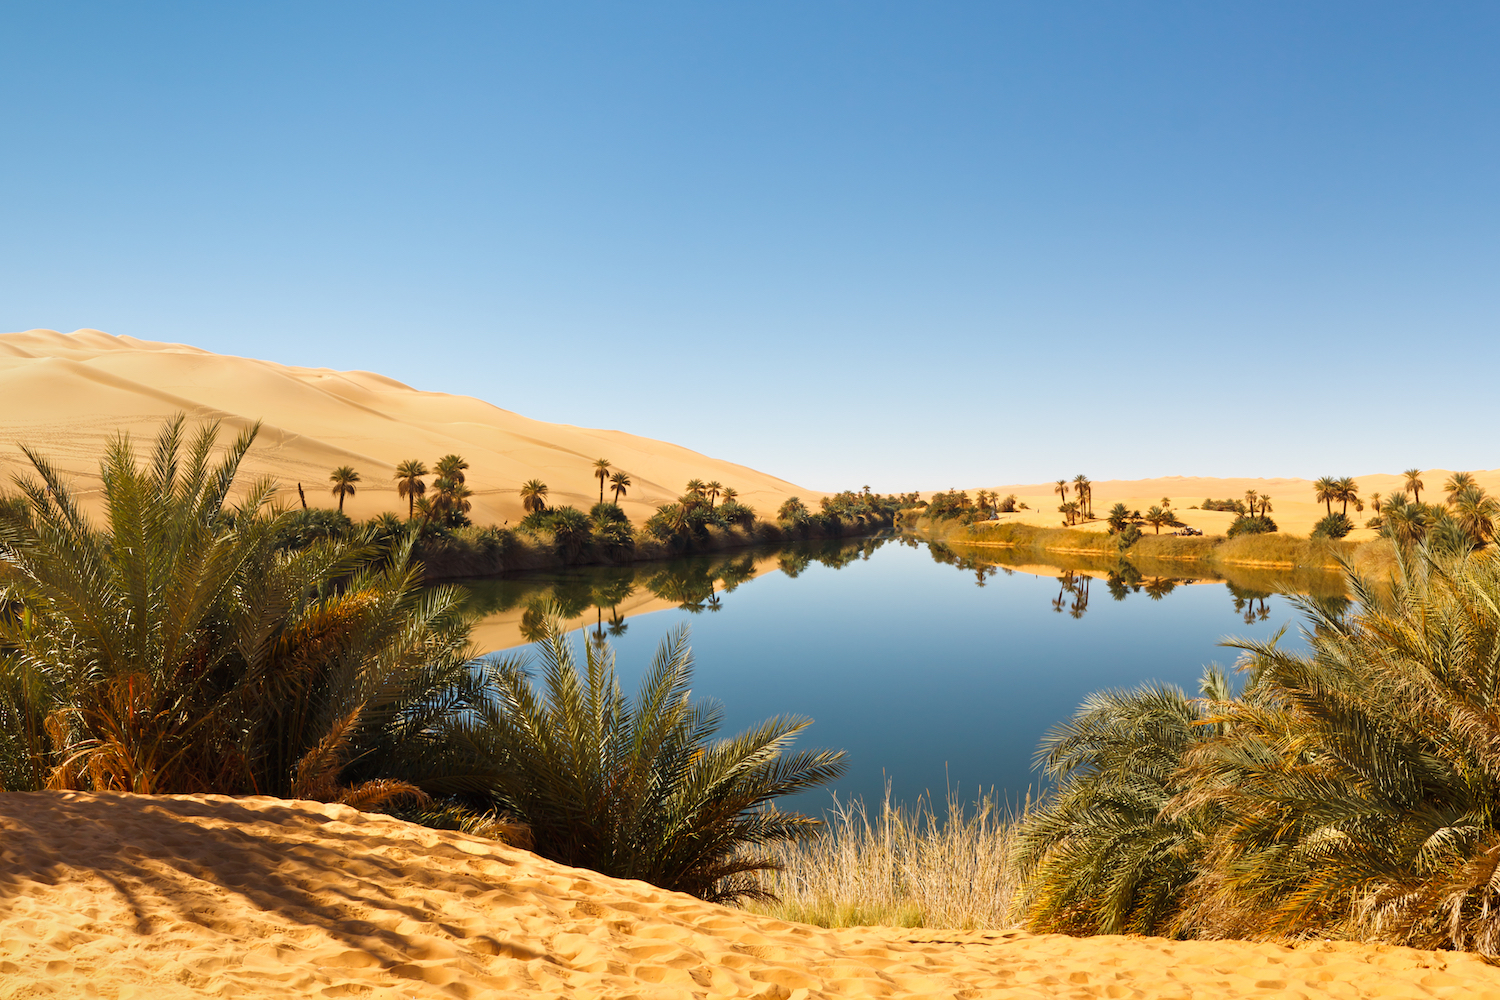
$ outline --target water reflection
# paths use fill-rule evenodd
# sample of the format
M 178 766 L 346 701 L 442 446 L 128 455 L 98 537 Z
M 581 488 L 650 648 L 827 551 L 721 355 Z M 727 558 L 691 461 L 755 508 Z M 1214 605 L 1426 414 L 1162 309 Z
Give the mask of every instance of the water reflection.
M 1337 572 L 1305 569 L 1215 568 L 1216 575 L 1185 573 L 1183 563 L 1115 556 L 1109 557 L 940 543 L 920 543 L 904 537 L 902 543 L 915 547 L 926 544 L 933 561 L 973 575 L 976 587 L 985 587 L 998 573 L 1013 574 L 1019 569 L 1040 576 L 1056 576 L 1059 589 L 1051 599 L 1052 610 L 1078 620 L 1088 612 L 1092 580 L 1102 579 L 1113 601 L 1119 602 L 1139 593 L 1158 602 L 1181 586 L 1225 583 L 1234 608 L 1246 624 L 1269 621 L 1271 614 L 1270 598 L 1275 594 L 1301 594 L 1340 613 L 1348 603 L 1343 576 Z
M 889 537 L 877 536 L 853 540 L 832 539 L 718 554 L 685 557 L 665 562 L 616 567 L 581 567 L 464 582 L 470 594 L 468 607 L 482 616 L 475 639 L 485 652 L 537 641 L 548 605 L 556 605 L 569 625 L 587 629 L 596 642 L 628 633 L 630 616 L 673 608 L 694 615 L 720 612 L 729 596 L 744 583 L 773 570 L 794 579 L 814 564 L 835 569 L 869 558 Z

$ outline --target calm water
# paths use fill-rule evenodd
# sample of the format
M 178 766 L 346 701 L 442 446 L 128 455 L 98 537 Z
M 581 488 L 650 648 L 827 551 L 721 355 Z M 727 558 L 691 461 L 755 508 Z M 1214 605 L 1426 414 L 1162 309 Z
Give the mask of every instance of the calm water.
M 632 691 L 661 637 L 680 622 L 690 625 L 696 660 L 695 694 L 723 702 L 728 728 L 739 730 L 772 715 L 791 712 L 815 719 L 800 745 L 846 749 L 851 768 L 835 791 L 878 802 L 887 779 L 902 801 L 956 786 L 966 798 L 991 787 L 1013 802 L 1040 783 L 1031 758 L 1046 729 L 1069 716 L 1089 692 L 1103 688 L 1130 688 L 1150 680 L 1174 683 L 1195 692 L 1205 663 L 1234 664 L 1236 651 L 1217 646 L 1225 636 L 1265 638 L 1292 621 L 1285 643 L 1301 647 L 1297 613 L 1285 598 L 1216 583 L 1189 585 L 1151 577 L 1133 582 L 1043 575 L 975 563 L 923 545 L 869 541 L 782 554 L 781 567 L 748 580 L 748 556 L 687 559 L 671 568 L 590 570 L 475 585 L 480 607 L 514 610 L 552 595 L 570 604 L 570 611 L 602 620 L 617 653 L 622 682 Z M 685 605 L 626 617 L 610 629 L 610 610 L 627 594 L 649 591 Z M 824 790 L 787 803 L 815 811 L 830 801 Z

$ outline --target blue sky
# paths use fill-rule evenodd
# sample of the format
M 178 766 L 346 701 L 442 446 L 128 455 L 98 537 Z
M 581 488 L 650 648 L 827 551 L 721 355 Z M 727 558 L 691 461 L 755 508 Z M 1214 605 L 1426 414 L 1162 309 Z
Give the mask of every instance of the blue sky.
M 661 437 L 818 487 L 939 488 L 1074 476 L 1358 474 L 1411 467 L 1494 468 L 1500 284 L 1500 7 L 1485 4 L 1265 3 L 820 4 L 11 4 L 0 8 L 0 329 L 90 327 L 289 363 L 375 370 L 426 389 L 472 394 L 533 417 Z

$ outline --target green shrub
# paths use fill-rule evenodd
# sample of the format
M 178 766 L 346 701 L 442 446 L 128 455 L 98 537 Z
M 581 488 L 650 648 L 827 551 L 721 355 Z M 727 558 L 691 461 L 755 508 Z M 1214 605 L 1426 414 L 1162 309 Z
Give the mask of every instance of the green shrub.
M 1278 527 L 1273 520 L 1265 516 L 1252 517 L 1241 515 L 1232 523 L 1226 534 L 1231 538 L 1247 535 L 1266 534 L 1278 531 Z
M 1347 535 L 1355 526 L 1352 520 L 1346 515 L 1340 512 L 1333 512 L 1318 521 L 1314 527 L 1310 537 L 1317 538 L 1340 539 Z
M 271 542 L 272 547 L 279 551 L 296 551 L 304 549 L 318 541 L 351 538 L 354 533 L 354 525 L 349 517 L 335 509 L 311 508 L 288 511 L 277 519 Z

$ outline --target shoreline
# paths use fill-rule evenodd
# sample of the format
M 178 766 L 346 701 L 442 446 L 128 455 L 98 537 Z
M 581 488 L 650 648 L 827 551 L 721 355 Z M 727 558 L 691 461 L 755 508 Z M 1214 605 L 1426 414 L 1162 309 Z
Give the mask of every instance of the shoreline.
M 901 534 L 933 544 L 977 550 L 1043 553 L 1099 562 L 1126 563 L 1139 567 L 1151 563 L 1168 563 L 1185 568 L 1199 568 L 1228 581 L 1236 572 L 1341 575 L 1347 565 L 1363 576 L 1384 577 L 1395 571 L 1395 549 L 1386 538 L 1358 541 L 1311 539 L 1278 532 L 1232 538 L 1221 535 L 1190 536 L 1145 535 L 1129 547 L 1121 548 L 1117 536 L 1065 527 L 1045 527 L 1016 523 L 977 522 L 966 525 L 956 520 L 935 520 L 917 512 L 903 512 L 896 525 Z
M 896 519 L 859 517 L 847 522 L 837 518 L 830 523 L 810 521 L 797 524 L 757 521 L 749 529 L 709 527 L 703 538 L 670 541 L 638 536 L 629 551 L 613 555 L 593 545 L 573 555 L 565 552 L 544 532 L 535 535 L 515 529 L 503 529 L 504 542 L 489 550 L 456 539 L 419 545 L 416 557 L 423 565 L 423 583 L 459 583 L 537 571 L 588 566 L 608 567 L 667 561 L 683 557 L 810 541 L 863 538 L 896 529 Z

